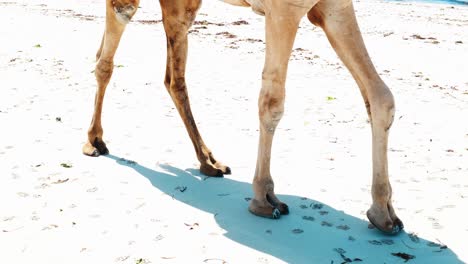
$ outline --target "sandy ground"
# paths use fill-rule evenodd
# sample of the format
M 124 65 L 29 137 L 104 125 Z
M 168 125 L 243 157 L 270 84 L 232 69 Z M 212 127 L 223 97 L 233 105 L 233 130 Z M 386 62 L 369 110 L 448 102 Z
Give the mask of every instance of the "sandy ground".
M 403 263 L 406 256 L 410 263 L 459 263 L 468 261 L 467 243 L 468 237 L 468 7 L 395 2 L 357 1 L 355 5 L 366 43 L 379 72 L 393 91 L 397 102 L 397 113 L 390 140 L 389 166 L 394 192 L 394 204 L 406 227 L 406 232 L 394 237 L 385 236 L 368 227 L 365 212 L 370 204 L 371 159 L 370 152 L 370 129 L 358 88 L 329 45 L 322 31 L 303 20 L 290 63 L 287 87 L 286 112 L 275 137 L 272 166 L 277 191 L 290 206 L 291 214 L 276 221 L 255 217 L 247 212 L 256 157 L 258 124 L 256 104 L 264 55 L 263 18 L 247 9 L 232 7 L 216 1 L 205 1 L 190 35 L 190 50 L 187 78 L 193 111 L 204 139 L 219 159 L 232 167 L 233 174 L 221 179 L 206 178 L 198 173 L 195 155 L 182 123 L 162 83 L 165 66 L 165 42 L 158 1 L 142 1 L 139 11 L 127 28 L 115 60 L 116 66 L 107 94 L 104 107 L 104 136 L 112 155 L 92 159 L 81 154 L 92 112 L 95 88 L 94 57 L 103 29 L 104 5 L 97 0 L 63 1 L 0 1 L 0 263 L 9 263 L 373 263 Z

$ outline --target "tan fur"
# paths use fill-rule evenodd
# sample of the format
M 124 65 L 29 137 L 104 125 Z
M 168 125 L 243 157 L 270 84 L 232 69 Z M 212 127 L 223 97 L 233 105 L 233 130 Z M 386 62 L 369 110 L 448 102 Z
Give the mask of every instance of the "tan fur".
M 285 84 L 289 59 L 300 20 L 306 15 L 311 22 L 324 30 L 331 44 L 358 84 L 371 122 L 372 132 L 372 154 L 373 160 L 372 195 L 373 203 L 367 214 L 371 222 L 382 231 L 388 233 L 397 233 L 403 227 L 391 204 L 392 192 L 388 177 L 387 146 L 389 129 L 392 124 L 395 106 L 392 94 L 377 73 L 367 52 L 359 30 L 351 0 L 222 0 L 228 3 L 240 6 L 250 6 L 257 13 L 265 15 L 266 31 L 266 53 L 264 69 L 262 75 L 262 86 L 259 99 L 260 136 L 256 169 L 253 183 L 254 197 L 248 209 L 254 214 L 267 217 L 276 218 L 289 212 L 287 205 L 281 202 L 275 195 L 273 180 L 270 173 L 271 148 L 275 130 L 281 119 L 284 109 Z M 218 162 L 204 143 L 198 130 L 191 111 L 185 80 L 185 69 L 188 50 L 187 33 L 201 4 L 201 0 L 160 0 L 167 40 L 167 63 L 164 83 L 175 104 L 194 146 L 197 157 L 201 164 L 200 169 L 202 173 L 211 176 L 219 176 L 230 173 L 230 168 Z M 82 149 L 85 154 L 94 156 L 107 153 L 107 148 L 102 138 L 101 113 L 105 90 L 112 74 L 113 58 L 126 25 L 138 8 L 139 0 L 106 0 L 106 26 L 101 45 L 97 53 L 97 63 L 96 68 L 97 90 L 93 117 L 88 133 L 88 141 Z

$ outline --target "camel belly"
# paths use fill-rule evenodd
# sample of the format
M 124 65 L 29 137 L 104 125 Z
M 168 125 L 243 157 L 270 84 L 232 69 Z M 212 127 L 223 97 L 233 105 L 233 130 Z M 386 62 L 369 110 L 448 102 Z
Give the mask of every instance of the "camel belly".
M 265 15 L 263 0 L 220 0 L 226 3 L 238 6 L 247 6 L 245 7 L 251 6 L 253 11 L 258 14 L 263 16 L 264 15 Z

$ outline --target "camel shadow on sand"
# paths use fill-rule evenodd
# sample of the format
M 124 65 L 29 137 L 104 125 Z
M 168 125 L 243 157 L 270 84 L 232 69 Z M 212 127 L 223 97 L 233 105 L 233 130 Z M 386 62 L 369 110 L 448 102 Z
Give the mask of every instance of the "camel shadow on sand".
M 404 232 L 396 236 L 386 236 L 373 229 L 368 229 L 368 222 L 345 213 L 320 202 L 309 198 L 290 195 L 278 195 L 281 199 L 289 205 L 292 213 L 277 220 L 266 219 L 254 216 L 247 211 L 249 197 L 253 194 L 251 184 L 226 178 L 208 178 L 200 174 L 199 170 L 191 169 L 183 170 L 167 165 L 161 165 L 150 168 L 114 155 L 105 156 L 115 161 L 120 165 L 130 167 L 141 175 L 149 180 L 154 187 L 165 193 L 186 204 L 214 215 L 218 225 L 228 232 L 223 235 L 232 240 L 275 257 L 289 263 L 402 263 L 406 260 L 410 263 L 463 263 L 452 250 L 443 245 L 414 236 Z

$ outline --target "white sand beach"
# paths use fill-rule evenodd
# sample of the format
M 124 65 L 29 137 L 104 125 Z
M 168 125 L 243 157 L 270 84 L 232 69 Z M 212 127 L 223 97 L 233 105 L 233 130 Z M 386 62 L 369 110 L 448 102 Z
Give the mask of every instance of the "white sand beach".
M 395 96 L 397 107 L 389 144 L 389 168 L 395 209 L 405 224 L 405 232 L 395 236 L 386 236 L 369 227 L 365 213 L 371 202 L 371 132 L 363 102 L 356 84 L 330 46 L 322 30 L 303 20 L 297 38 L 288 73 L 285 113 L 275 135 L 272 157 L 272 173 L 277 193 L 290 206 L 291 214 L 274 221 L 254 216 L 247 211 L 256 159 L 258 134 L 257 98 L 260 88 L 264 54 L 264 19 L 247 8 L 234 7 L 217 1 L 205 0 L 190 34 L 187 81 L 193 112 L 202 136 L 217 158 L 231 167 L 233 173 L 222 178 L 208 178 L 200 174 L 194 150 L 180 118 L 163 84 L 166 55 L 166 44 L 158 1 L 142 0 L 139 10 L 127 28 L 116 56 L 114 74 L 107 89 L 103 113 L 104 138 L 111 154 L 93 159 L 80 153 L 92 114 L 96 83 L 94 76 L 95 56 L 104 28 L 104 4 L 97 0 L 63 1 L 9 0 L 0 3 L 0 263 L 126 263 L 404 263 L 406 257 L 409 263 L 468 263 L 468 6 L 408 2 L 355 1 L 357 16 L 370 54 L 379 72 Z

